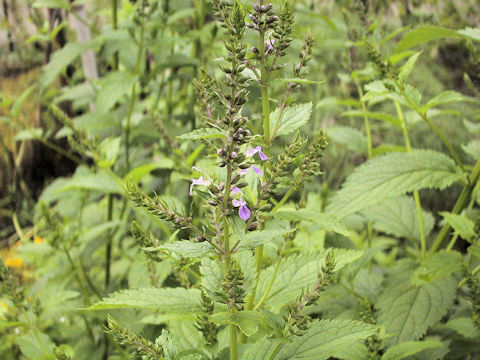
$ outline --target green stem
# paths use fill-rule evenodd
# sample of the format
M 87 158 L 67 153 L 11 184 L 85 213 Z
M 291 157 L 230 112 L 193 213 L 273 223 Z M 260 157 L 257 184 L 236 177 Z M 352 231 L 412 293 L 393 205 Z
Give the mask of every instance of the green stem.
M 453 214 L 458 214 L 466 207 L 469 202 L 472 192 L 480 176 L 480 159 L 478 159 L 469 177 L 469 183 L 463 187 L 462 191 L 452 211 Z M 450 232 L 451 228 L 448 222 L 442 227 L 437 237 L 428 252 L 429 255 L 433 254 L 440 248 Z
M 274 212 L 276 211 L 283 206 L 283 205 L 288 199 L 295 190 L 294 187 L 290 187 L 288 191 L 287 192 L 283 197 L 275 206 L 272 210 L 272 212 Z
M 108 292 L 108 288 L 110 284 L 111 265 L 112 251 L 112 235 L 113 234 L 109 233 L 106 246 L 105 272 L 105 294 L 109 293 Z M 113 215 L 113 197 L 110 193 L 107 198 L 107 222 L 112 221 Z
M 266 68 L 265 47 L 265 33 L 262 28 L 260 32 L 260 38 L 259 51 L 261 55 L 261 71 L 260 80 L 262 103 L 263 124 L 264 138 L 265 145 L 267 151 L 269 150 L 271 141 L 270 136 L 270 110 L 269 106 L 268 83 L 268 73 Z
M 359 94 L 360 101 L 362 109 L 362 111 L 364 114 L 364 121 L 365 131 L 367 139 L 367 157 L 368 159 L 372 158 L 372 154 L 373 150 L 371 132 L 368 115 L 366 115 L 367 109 L 364 101 L 362 100 L 363 96 L 363 91 L 361 85 L 356 81 L 357 90 Z
M 114 31 L 118 29 L 118 0 L 111 0 L 112 14 L 112 26 Z M 113 69 L 114 71 L 118 70 L 119 66 L 119 53 L 115 52 L 113 56 L 114 56 L 113 61 Z
M 237 330 L 236 325 L 231 324 L 230 326 L 229 324 L 230 332 L 230 360 L 236 360 L 238 359 L 237 354 L 238 354 L 237 345 Z
M 455 150 L 447 138 L 437 126 L 426 116 L 426 112 L 421 109 L 406 93 L 403 86 L 402 87 L 395 79 L 394 81 L 401 94 L 407 101 L 410 105 L 425 122 L 426 122 L 442 141 L 452 157 L 453 157 L 458 166 L 464 170 L 463 164 L 460 158 Z
M 415 202 L 418 222 L 420 238 L 421 248 L 421 259 L 425 258 L 426 250 L 426 239 L 423 214 L 419 193 L 416 189 L 413 193 Z M 405 119 L 400 105 L 398 101 L 394 101 L 398 117 L 401 122 L 402 130 L 403 135 L 406 148 L 408 152 L 412 152 L 412 150 L 407 128 Z

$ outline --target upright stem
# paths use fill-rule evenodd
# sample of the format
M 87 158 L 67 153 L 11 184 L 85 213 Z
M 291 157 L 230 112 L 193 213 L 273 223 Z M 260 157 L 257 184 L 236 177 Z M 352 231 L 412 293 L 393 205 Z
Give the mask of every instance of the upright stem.
M 105 275 L 105 294 L 107 294 L 110 283 L 111 266 L 112 248 L 112 235 L 114 234 L 109 233 L 110 236 L 107 240 L 106 250 Z M 110 193 L 107 199 L 107 222 L 108 222 L 112 221 L 113 215 L 113 195 L 112 197 Z
M 237 329 L 236 325 L 231 324 L 230 326 L 229 324 L 230 332 L 230 360 L 236 360 L 238 359 L 237 354 L 238 354 L 237 345 Z
M 418 222 L 420 238 L 421 248 L 421 259 L 425 258 L 426 250 L 426 238 L 425 233 L 423 213 L 420 200 L 419 193 L 416 189 L 413 193 L 415 202 Z M 412 150 L 407 128 L 405 120 L 400 104 L 396 101 L 394 101 L 398 117 L 401 122 L 403 135 L 406 148 L 408 152 L 412 152 Z
M 114 31 L 118 29 L 118 0 L 111 0 L 112 14 L 112 26 Z M 115 52 L 113 56 L 114 56 L 113 61 L 113 71 L 117 71 L 119 67 L 119 53 Z
M 458 214 L 466 207 L 469 202 L 472 192 L 480 176 L 480 159 L 478 159 L 469 177 L 468 185 L 464 186 L 460 195 L 452 211 L 453 214 Z M 450 225 L 447 222 L 442 228 L 434 242 L 428 252 L 429 255 L 435 253 L 442 245 L 445 240 L 449 234 L 451 229 Z
M 359 94 L 362 111 L 364 114 L 364 123 L 367 140 L 367 157 L 368 159 L 372 158 L 372 154 L 373 150 L 371 132 L 368 115 L 366 115 L 367 109 L 365 103 L 362 99 L 363 95 L 363 91 L 361 85 L 356 81 L 357 90 Z
M 270 136 L 270 109 L 269 105 L 268 84 L 268 73 L 266 68 L 265 47 L 265 34 L 262 28 L 260 32 L 260 38 L 259 51 L 261 55 L 261 68 L 260 81 L 262 101 L 263 126 L 265 147 L 267 151 L 269 150 L 271 141 Z

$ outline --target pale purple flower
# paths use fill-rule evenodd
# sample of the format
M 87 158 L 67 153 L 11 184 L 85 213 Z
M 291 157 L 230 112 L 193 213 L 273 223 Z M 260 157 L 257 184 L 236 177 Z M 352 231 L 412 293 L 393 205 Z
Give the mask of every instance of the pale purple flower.
M 265 42 L 265 50 L 268 52 L 273 52 L 274 48 L 275 41 L 274 39 L 270 39 Z
M 189 194 L 191 197 L 193 194 L 193 189 L 195 185 L 202 185 L 206 186 L 210 185 L 210 181 L 206 180 L 203 179 L 203 176 L 201 176 L 197 179 L 191 178 L 191 182 Z
M 262 175 L 263 175 L 263 173 L 261 169 L 253 165 L 251 165 L 251 166 L 245 169 L 240 169 L 239 172 L 241 175 L 245 175 L 251 167 L 257 174 Z
M 237 187 L 233 187 L 231 190 L 231 194 L 237 194 L 241 193 L 241 189 Z
M 234 199 L 232 202 L 233 206 L 235 207 L 239 207 L 238 215 L 242 220 L 246 221 L 250 218 L 251 214 L 251 213 L 247 206 L 245 205 L 247 204 L 245 200 L 239 199 Z
M 261 146 L 257 146 L 254 148 L 250 147 L 245 153 L 246 156 L 249 157 L 253 156 L 254 154 L 259 153 L 260 159 L 263 160 L 268 160 L 268 156 L 264 153 L 262 152 L 262 148 Z

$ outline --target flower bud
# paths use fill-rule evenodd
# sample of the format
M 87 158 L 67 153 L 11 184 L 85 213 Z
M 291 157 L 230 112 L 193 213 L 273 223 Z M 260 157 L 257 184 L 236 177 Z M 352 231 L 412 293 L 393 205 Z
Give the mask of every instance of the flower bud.
M 248 231 L 253 231 L 258 229 L 259 225 L 259 223 L 258 222 L 254 222 L 250 224 L 247 228 Z
M 237 185 L 238 188 L 242 188 L 248 186 L 248 183 L 246 182 L 242 182 L 238 184 Z

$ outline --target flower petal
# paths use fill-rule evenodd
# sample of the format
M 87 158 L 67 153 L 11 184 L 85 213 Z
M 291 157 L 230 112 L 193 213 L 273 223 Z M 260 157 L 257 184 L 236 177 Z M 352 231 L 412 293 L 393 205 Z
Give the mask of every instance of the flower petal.
M 241 200 L 237 199 L 233 199 L 235 200 L 232 200 L 232 203 L 234 207 L 240 207 L 245 205 L 246 203 L 246 202 L 240 199 Z
M 268 160 L 268 156 L 265 154 L 260 150 L 259 153 L 260 159 L 263 160 Z
M 231 190 L 231 194 L 236 194 L 241 193 L 241 189 L 237 187 L 235 187 Z
M 244 169 L 240 169 L 239 172 L 239 174 L 243 176 L 244 175 L 247 173 L 250 168 L 251 167 Z
M 262 170 L 257 167 L 253 165 L 251 166 L 256 173 L 260 175 L 264 175 L 263 174 Z
M 253 156 L 258 150 L 255 149 L 251 147 L 249 147 L 249 148 L 245 153 L 246 156 L 249 157 Z
M 247 221 L 250 217 L 251 213 L 249 209 L 244 205 L 239 208 L 239 212 L 238 213 L 241 219 L 245 221 Z

